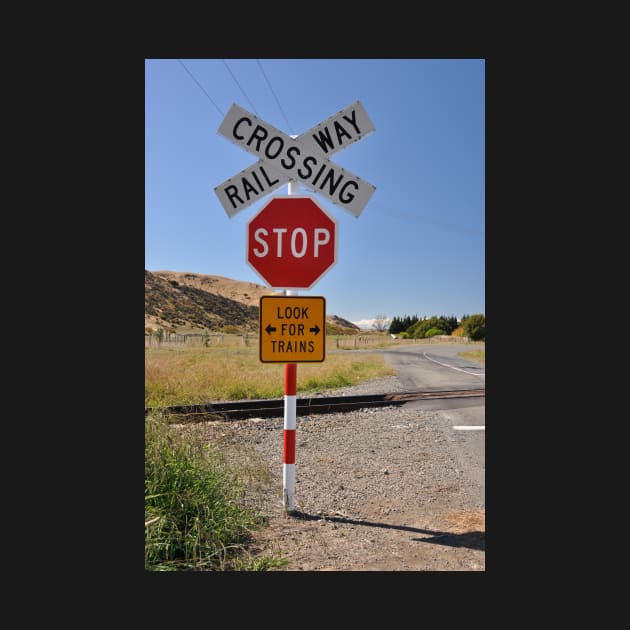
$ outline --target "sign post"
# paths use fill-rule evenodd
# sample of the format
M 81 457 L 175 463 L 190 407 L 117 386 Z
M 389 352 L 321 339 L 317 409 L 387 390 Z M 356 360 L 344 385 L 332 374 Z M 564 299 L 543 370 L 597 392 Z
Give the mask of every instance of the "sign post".
M 337 261 L 338 228 L 336 222 L 310 196 L 296 196 L 300 183 L 358 218 L 374 191 L 374 186 L 331 161 L 330 156 L 376 129 L 360 102 L 357 101 L 299 136 L 288 135 L 233 103 L 217 132 L 257 157 L 259 161 L 213 189 L 229 218 L 287 182 L 288 197 L 275 197 L 247 223 L 247 262 L 271 288 L 284 289 L 284 296 L 265 296 L 260 299 L 259 350 L 261 362 L 285 362 L 284 405 L 283 504 L 287 513 L 295 513 L 295 454 L 297 362 L 323 361 L 325 356 L 325 299 L 321 297 L 297 297 L 297 289 L 310 289 Z
M 297 363 L 285 363 L 284 396 L 283 457 L 283 490 L 282 497 L 283 505 L 287 514 L 295 514 L 295 479 L 296 475 L 295 466 L 296 423 L 297 379 Z M 299 191 L 299 182 L 290 181 L 288 187 L 288 195 L 293 196 Z M 297 295 L 297 291 L 285 289 L 284 296 Z

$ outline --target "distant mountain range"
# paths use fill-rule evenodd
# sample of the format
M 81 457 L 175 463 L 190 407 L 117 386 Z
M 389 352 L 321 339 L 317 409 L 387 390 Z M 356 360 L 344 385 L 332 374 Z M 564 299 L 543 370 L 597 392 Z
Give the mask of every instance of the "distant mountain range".
M 183 333 L 191 333 L 207 331 L 216 332 L 220 331 L 237 333 L 258 332 L 259 318 L 259 302 L 261 296 L 282 294 L 259 284 L 231 279 L 222 276 L 162 270 L 158 271 L 145 271 L 145 332 L 162 330 Z M 361 330 L 356 324 L 335 315 L 327 315 L 326 322 L 327 334 L 356 334 Z

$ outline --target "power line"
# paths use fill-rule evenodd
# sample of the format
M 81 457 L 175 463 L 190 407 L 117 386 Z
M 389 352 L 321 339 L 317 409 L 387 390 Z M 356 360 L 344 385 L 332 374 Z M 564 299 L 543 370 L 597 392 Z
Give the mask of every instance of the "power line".
M 252 102 L 247 95 L 226 62 L 224 58 L 222 61 L 228 70 L 230 74 L 245 97 L 253 109 L 254 112 L 258 117 L 259 115 L 254 106 Z
M 192 74 L 189 69 L 185 66 L 181 59 L 177 59 L 177 60 L 187 72 L 207 97 L 217 110 L 222 117 L 226 116 L 224 114 L 208 94 L 206 91 Z
M 268 85 L 271 92 L 275 99 L 277 104 L 292 135 L 295 135 L 291 126 L 288 120 L 274 91 L 269 80 L 266 75 L 259 60 L 256 59 L 259 67 Z

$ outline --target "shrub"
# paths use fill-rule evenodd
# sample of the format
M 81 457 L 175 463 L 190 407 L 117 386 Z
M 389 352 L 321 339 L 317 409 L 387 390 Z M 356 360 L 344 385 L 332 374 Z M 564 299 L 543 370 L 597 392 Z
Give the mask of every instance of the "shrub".
M 485 316 L 482 314 L 474 314 L 466 317 L 466 319 L 462 320 L 462 325 L 466 334 L 471 340 L 476 341 L 485 340 Z
M 427 338 L 438 335 L 445 335 L 446 333 L 442 330 L 438 328 L 432 327 L 434 328 L 431 328 L 425 332 L 425 338 Z
M 228 324 L 229 325 L 224 325 L 221 330 L 224 334 L 238 334 L 240 333 L 240 329 L 236 326 Z

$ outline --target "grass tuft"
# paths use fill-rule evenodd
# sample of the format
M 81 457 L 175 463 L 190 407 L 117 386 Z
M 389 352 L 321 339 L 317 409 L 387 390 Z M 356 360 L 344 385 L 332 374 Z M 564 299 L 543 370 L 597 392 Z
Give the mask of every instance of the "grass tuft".
M 178 432 L 169 427 L 168 416 L 153 412 L 145 417 L 145 569 L 155 571 L 210 570 L 264 570 L 265 563 L 272 567 L 276 559 L 258 560 L 259 566 L 252 569 L 241 558 L 254 531 L 266 523 L 264 517 L 251 508 L 244 507 L 242 501 L 242 486 L 237 476 L 224 462 L 221 453 L 205 444 L 194 426 L 183 432 Z

